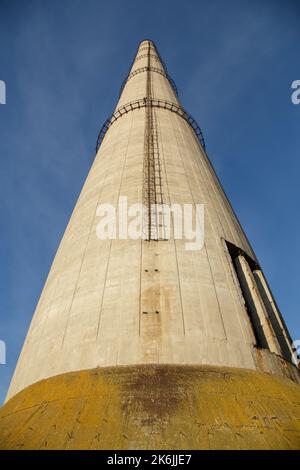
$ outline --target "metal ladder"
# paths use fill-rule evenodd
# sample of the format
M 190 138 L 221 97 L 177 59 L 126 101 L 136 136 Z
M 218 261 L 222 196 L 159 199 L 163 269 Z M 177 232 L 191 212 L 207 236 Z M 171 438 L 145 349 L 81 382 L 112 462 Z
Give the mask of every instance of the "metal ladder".
M 148 63 L 147 82 L 146 89 L 147 93 L 146 104 L 145 142 L 144 177 L 144 202 L 145 210 L 143 220 L 143 235 L 145 240 L 152 241 L 166 240 L 166 229 L 163 211 L 158 209 L 164 204 L 162 173 L 160 158 L 157 119 L 152 104 L 151 76 L 150 67 L 150 51 L 149 49 Z

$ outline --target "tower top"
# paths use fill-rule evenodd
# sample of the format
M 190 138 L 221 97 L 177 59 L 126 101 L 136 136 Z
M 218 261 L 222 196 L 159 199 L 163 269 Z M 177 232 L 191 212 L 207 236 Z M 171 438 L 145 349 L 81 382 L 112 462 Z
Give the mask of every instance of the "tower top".
M 149 39 L 146 38 L 146 39 L 141 40 L 139 44 L 139 46 L 144 43 L 149 43 L 155 46 L 155 44 L 153 40 Z

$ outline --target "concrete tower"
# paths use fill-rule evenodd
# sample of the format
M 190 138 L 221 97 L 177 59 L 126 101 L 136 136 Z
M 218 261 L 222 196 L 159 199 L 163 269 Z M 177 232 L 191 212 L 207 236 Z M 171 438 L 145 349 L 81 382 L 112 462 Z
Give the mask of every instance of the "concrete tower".
M 73 212 L 57 252 L 38 304 L 10 386 L 6 403 L 0 412 L 0 448 L 297 448 L 300 444 L 300 393 L 298 369 L 292 364 L 293 351 L 289 334 L 258 262 L 206 154 L 202 133 L 195 121 L 182 107 L 175 87 L 152 41 L 144 40 L 140 45 L 113 114 L 100 131 L 97 143 L 97 154 Z M 110 204 L 117 208 L 117 218 L 127 210 L 120 202 L 126 195 L 128 206 L 139 203 L 144 205 L 142 227 L 143 237 L 127 239 L 121 234 L 105 239 L 99 239 L 100 205 Z M 154 204 L 190 206 L 196 218 L 196 204 L 204 204 L 204 245 L 200 249 L 188 250 L 185 239 L 176 238 L 173 212 L 169 232 L 167 214 L 160 214 Z

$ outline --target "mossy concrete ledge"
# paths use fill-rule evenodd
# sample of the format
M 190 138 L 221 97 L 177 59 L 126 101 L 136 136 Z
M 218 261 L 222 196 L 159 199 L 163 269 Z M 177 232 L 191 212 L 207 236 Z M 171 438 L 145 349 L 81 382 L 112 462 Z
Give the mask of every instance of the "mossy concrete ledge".
M 0 410 L 0 449 L 198 449 L 300 449 L 300 386 L 286 378 L 240 369 L 168 365 L 146 365 L 102 368 L 68 373 L 43 380 L 28 387 L 9 400 Z

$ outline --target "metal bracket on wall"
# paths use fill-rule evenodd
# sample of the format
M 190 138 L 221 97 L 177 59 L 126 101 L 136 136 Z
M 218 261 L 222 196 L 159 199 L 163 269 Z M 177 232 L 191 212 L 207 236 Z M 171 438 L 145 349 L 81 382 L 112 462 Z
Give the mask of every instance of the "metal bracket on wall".
M 146 54 L 141 54 L 143 55 L 139 55 L 136 57 L 134 62 L 136 62 L 141 59 L 145 58 L 149 58 L 149 57 L 154 59 L 155 61 L 160 62 L 161 62 L 158 56 L 157 56 L 153 54 L 152 55 Z
M 169 75 L 160 69 L 159 69 L 155 67 L 143 67 L 136 70 L 129 74 L 123 82 L 120 89 L 119 97 L 120 97 L 122 93 L 125 86 L 129 79 L 138 74 L 143 72 L 150 71 L 158 73 L 163 76 L 168 80 L 176 95 L 178 96 L 178 91 L 174 81 L 173 80 Z
M 203 135 L 201 130 L 194 118 L 190 115 L 182 108 L 175 103 L 170 102 L 165 100 L 148 98 L 143 98 L 138 100 L 130 102 L 123 106 L 119 108 L 112 114 L 111 118 L 107 119 L 101 129 L 98 135 L 96 146 L 96 154 L 100 146 L 107 131 L 115 121 L 125 114 L 136 109 L 143 108 L 147 106 L 156 107 L 166 109 L 177 114 L 185 120 L 191 126 L 195 133 L 203 149 L 205 150 L 205 143 Z

